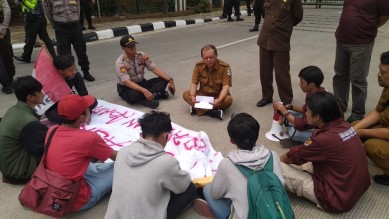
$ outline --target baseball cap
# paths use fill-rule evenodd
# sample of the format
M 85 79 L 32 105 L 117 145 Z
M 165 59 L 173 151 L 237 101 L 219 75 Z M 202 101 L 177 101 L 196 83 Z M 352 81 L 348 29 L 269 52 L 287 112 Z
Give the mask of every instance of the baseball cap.
M 136 43 L 137 45 L 137 43 L 134 38 L 135 37 L 133 37 L 130 35 L 125 35 L 127 36 L 123 36 L 120 41 L 121 48 L 122 47 L 132 48 Z
M 80 96 L 76 94 L 69 94 L 61 98 L 61 99 L 58 104 L 58 114 L 63 118 L 69 120 L 74 120 L 80 117 L 85 110 L 86 109 L 93 104 L 96 100 L 93 96 L 89 95 L 84 96 Z

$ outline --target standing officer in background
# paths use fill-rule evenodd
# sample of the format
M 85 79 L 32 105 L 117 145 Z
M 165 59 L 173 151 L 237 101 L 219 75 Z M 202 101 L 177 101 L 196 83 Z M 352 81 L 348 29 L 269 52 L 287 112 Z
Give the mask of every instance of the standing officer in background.
M 229 0 L 229 2 L 226 10 L 228 18 L 227 21 L 235 21 L 231 18 L 232 12 L 232 8 L 234 8 L 235 13 L 236 21 L 244 21 L 244 19 L 239 16 L 241 16 L 240 9 L 240 0 Z
M 67 54 L 71 54 L 71 46 L 72 44 L 78 59 L 78 63 L 81 67 L 81 69 L 84 75 L 84 79 L 88 81 L 94 81 L 95 79 L 89 72 L 89 62 L 88 57 L 86 53 L 86 44 L 84 40 L 82 32 L 82 28 L 79 21 L 80 13 L 80 5 L 79 0 L 44 0 L 43 4 L 44 12 L 47 18 L 53 26 L 55 30 L 56 38 L 58 43 L 57 47 L 57 51 L 59 55 Z
M 10 38 L 10 31 L 8 27 L 10 22 L 11 16 L 11 11 L 7 0 L 0 0 L 0 82 L 2 86 L 2 93 L 9 94 L 13 93 L 12 86 L 13 77 L 15 74 L 15 67 L 13 61 L 13 51 Z
M 262 99 L 257 103 L 257 107 L 262 107 L 273 102 L 273 95 L 274 91 L 273 86 L 273 68 L 275 73 L 275 77 L 278 89 L 280 100 L 285 104 L 290 104 L 293 99 L 293 92 L 291 83 L 290 68 L 290 40 L 293 28 L 296 25 L 303 19 L 303 9 L 301 0 L 265 0 L 263 7 L 264 7 L 264 22 L 259 35 L 257 43 L 260 48 L 260 77 L 262 89 Z
M 95 30 L 96 28 L 92 25 L 91 10 L 90 0 L 80 0 L 80 22 L 82 29 L 82 30 L 86 30 L 85 26 L 84 25 L 84 20 L 83 18 L 85 13 L 85 17 L 88 23 L 88 29 Z
M 39 38 L 43 40 L 51 56 L 54 58 L 56 55 L 52 42 L 46 30 L 47 22 L 42 8 L 42 4 L 41 0 L 15 0 L 15 4 L 22 4 L 23 19 L 25 23 L 25 44 L 23 49 L 23 53 L 20 57 L 14 56 L 15 60 L 22 62 L 29 63 L 31 62 L 31 56 L 36 40 L 37 35 L 39 35 Z
M 259 31 L 259 25 L 261 22 L 261 16 L 265 15 L 264 14 L 263 9 L 264 0 L 253 0 L 253 10 L 255 18 L 255 24 L 253 28 L 248 30 L 251 32 L 258 31 Z
M 155 65 L 145 53 L 136 50 L 136 45 L 137 43 L 131 35 L 126 35 L 121 38 L 120 42 L 123 52 L 116 61 L 115 66 L 118 80 L 117 91 L 120 97 L 127 102 L 131 104 L 138 103 L 155 110 L 159 105 L 158 99 L 167 99 L 169 95 L 165 90 L 167 86 L 172 96 L 176 92 L 173 79 Z M 146 80 L 144 76 L 145 72 L 145 68 L 152 72 L 158 77 Z

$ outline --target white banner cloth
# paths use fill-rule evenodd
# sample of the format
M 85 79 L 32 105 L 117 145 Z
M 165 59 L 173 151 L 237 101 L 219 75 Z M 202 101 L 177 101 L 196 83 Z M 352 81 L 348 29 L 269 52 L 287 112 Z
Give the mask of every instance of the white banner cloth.
M 223 158 L 222 154 L 214 150 L 206 133 L 202 131 L 197 132 L 186 129 L 176 124 L 172 123 L 173 130 L 171 135 L 165 148 L 166 153 L 174 157 L 179 161 L 181 169 L 190 172 L 192 179 L 200 178 L 214 175 L 220 162 Z M 98 100 L 98 106 L 93 110 L 92 117 L 92 121 L 90 125 L 83 125 L 82 129 L 90 130 L 99 134 L 109 146 L 116 150 L 129 145 L 140 137 L 141 130 L 137 120 L 145 113 L 119 105 L 110 103 L 102 100 Z

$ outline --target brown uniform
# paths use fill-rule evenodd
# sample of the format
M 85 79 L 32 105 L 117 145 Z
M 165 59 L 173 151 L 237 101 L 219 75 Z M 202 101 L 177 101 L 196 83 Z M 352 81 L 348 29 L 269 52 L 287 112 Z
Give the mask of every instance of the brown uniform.
M 370 138 L 364 142 L 364 147 L 367 155 L 378 167 L 382 169 L 385 175 L 389 175 L 389 141 L 384 139 L 374 138 Z M 380 121 L 378 125 L 372 128 L 389 128 L 389 88 L 384 88 L 378 103 L 375 110 L 380 114 Z
M 200 84 L 199 90 L 197 90 L 196 95 L 212 96 L 212 97 L 216 98 L 219 96 L 222 89 L 224 85 L 232 86 L 231 79 L 232 76 L 231 73 L 230 65 L 221 60 L 217 59 L 216 62 L 215 67 L 209 72 L 206 66 L 203 61 L 198 62 L 195 66 L 193 72 L 192 79 L 192 83 L 197 85 Z M 229 93 L 224 99 L 222 103 L 214 109 L 219 109 L 223 110 L 229 108 L 234 100 Z M 193 106 L 191 99 L 189 90 L 184 92 L 183 96 L 184 100 L 190 105 Z M 197 114 L 200 115 L 204 114 L 208 110 L 196 109 Z
M 262 99 L 271 100 L 273 96 L 274 90 L 272 85 L 273 81 L 273 67 L 275 72 L 275 77 L 281 101 L 285 104 L 289 104 L 293 99 L 293 93 L 291 84 L 290 67 L 289 63 L 290 59 L 290 39 L 294 25 L 296 25 L 302 20 L 303 14 L 303 10 L 301 0 L 265 0 L 264 5 L 264 21 L 257 43 L 260 48 L 260 77 L 262 89 Z

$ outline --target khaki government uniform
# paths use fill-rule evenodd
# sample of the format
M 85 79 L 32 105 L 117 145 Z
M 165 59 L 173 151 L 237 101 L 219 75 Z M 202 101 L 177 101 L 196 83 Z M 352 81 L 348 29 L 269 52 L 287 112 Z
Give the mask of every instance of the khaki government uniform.
M 383 139 L 375 138 L 369 138 L 364 143 L 364 147 L 367 155 L 378 167 L 382 169 L 385 175 L 389 175 L 389 141 Z M 378 125 L 373 128 L 389 128 L 389 88 L 384 88 L 378 103 L 376 107 L 376 111 L 380 114 L 380 121 Z
M 219 97 L 221 91 L 224 85 L 232 86 L 231 78 L 232 76 L 231 70 L 229 64 L 221 60 L 217 59 L 216 62 L 215 67 L 209 72 L 206 66 L 203 61 L 198 62 L 195 66 L 193 72 L 192 79 L 192 83 L 197 85 L 200 84 L 200 86 L 195 95 L 211 96 L 215 98 Z M 214 109 L 219 109 L 224 110 L 228 108 L 232 105 L 233 99 L 229 93 L 224 99 L 221 104 Z M 189 90 L 184 92 L 183 97 L 186 102 L 190 105 L 193 106 L 191 99 Z M 208 110 L 201 109 L 196 109 L 197 115 L 202 115 Z
M 293 28 L 296 25 L 302 20 L 303 14 L 303 10 L 301 0 L 265 0 L 264 5 L 264 22 L 259 35 L 257 43 L 260 48 L 260 77 L 262 89 L 262 98 L 268 100 L 272 100 L 274 90 L 272 85 L 273 83 L 273 69 L 274 67 L 275 77 L 280 99 L 284 104 L 288 104 L 292 102 L 293 98 L 293 92 L 291 84 L 290 67 L 290 40 Z

